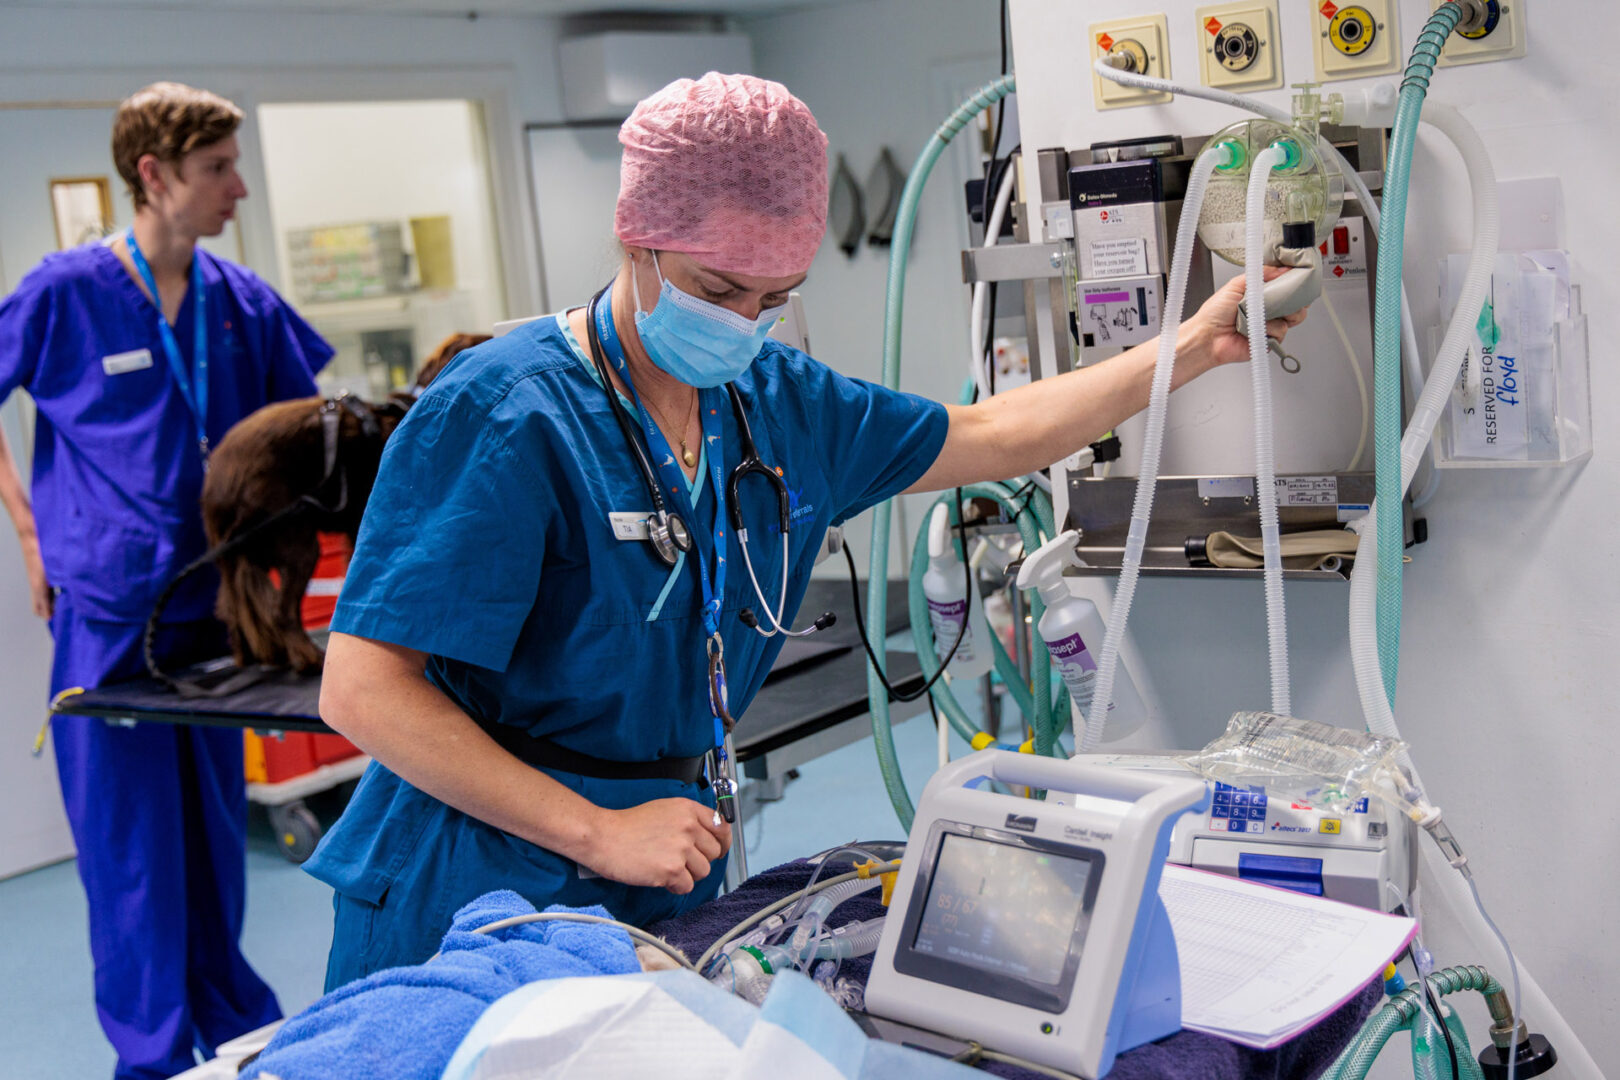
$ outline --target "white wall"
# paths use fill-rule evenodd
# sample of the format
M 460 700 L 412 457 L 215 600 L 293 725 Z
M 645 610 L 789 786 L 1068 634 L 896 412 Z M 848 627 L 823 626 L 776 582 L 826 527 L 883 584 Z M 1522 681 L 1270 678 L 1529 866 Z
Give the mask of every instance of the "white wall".
M 1000 74 L 998 9 L 987 0 L 929 0 L 926 18 L 919 18 L 919 4 L 904 0 L 877 0 L 743 21 L 753 41 L 757 74 L 782 82 L 809 106 L 829 138 L 829 167 L 841 151 L 863 187 L 883 147 L 888 146 L 902 169 L 909 170 L 935 129 L 970 92 Z M 977 166 L 971 131 L 962 133 L 934 170 L 919 208 L 905 300 L 901 387 L 942 401 L 957 402 L 967 370 L 968 293 L 961 280 L 959 252 L 969 243 L 962 187 Z M 864 245 L 848 259 L 830 236 L 823 244 L 802 291 L 814 355 L 840 372 L 877 382 L 881 376 L 884 303 L 890 251 Z M 871 515 L 864 515 L 848 531 L 861 572 L 865 574 Z M 909 529 L 914 533 L 926 499 L 910 499 Z M 906 573 L 899 560 L 898 516 L 890 572 Z M 841 559 L 822 565 L 823 574 L 844 575 Z
M 1397 713 L 1431 789 L 1467 850 L 1495 918 L 1598 1064 L 1620 1062 L 1620 1032 L 1613 1023 L 1620 941 L 1614 929 L 1620 818 L 1603 800 L 1620 747 L 1611 678 L 1620 597 L 1614 503 L 1620 484 L 1614 443 L 1620 379 L 1603 346 L 1620 335 L 1620 287 L 1615 274 L 1620 238 L 1611 192 L 1620 161 L 1620 74 L 1599 43 L 1585 44 L 1592 8 L 1577 4 L 1528 5 L 1530 52 L 1524 60 L 1437 71 L 1432 98 L 1458 104 L 1482 131 L 1500 178 L 1562 176 L 1570 248 L 1591 316 L 1594 458 L 1566 470 L 1451 472 L 1426 512 L 1432 540 L 1413 550 L 1408 572 Z M 1258 583 L 1185 583 L 1145 580 L 1130 622 L 1142 679 L 1164 710 L 1152 732 L 1161 745 L 1202 745 L 1234 710 L 1265 702 L 1262 599 Z M 1173 75 L 1197 80 L 1193 0 L 1163 2 L 1012 0 L 1013 35 L 1026 142 L 1040 146 L 1077 146 L 1098 139 L 1165 132 L 1205 134 L 1235 117 L 1223 107 L 1196 102 L 1096 113 L 1082 57 L 1088 22 L 1154 9 L 1170 13 Z M 1467 250 L 1468 188 L 1454 153 L 1426 131 L 1418 147 L 1408 220 L 1405 270 L 1421 336 L 1438 318 L 1436 261 L 1445 253 Z M 1347 658 L 1345 588 L 1311 583 L 1288 586 L 1296 709 L 1303 715 L 1348 725 L 1360 724 Z M 1285 83 L 1309 78 L 1312 70 L 1304 5 L 1283 4 Z M 1484 962 L 1505 982 L 1506 964 L 1495 947 L 1460 940 L 1451 923 L 1429 928 L 1443 962 Z M 1402 0 L 1402 48 L 1409 51 L 1430 4 Z M 1600 1076 L 1567 1053 L 1559 1075 Z M 1550 1027 L 1549 1016 L 1527 1012 L 1532 1029 Z M 1468 1013 L 1475 1036 L 1483 1032 L 1477 1011 Z M 1268 97 L 1286 107 L 1286 90 Z
M 286 267 L 288 232 L 298 229 L 372 221 L 406 222 L 410 218 L 442 215 L 450 217 L 456 292 L 469 294 L 473 315 L 466 329 L 485 333 L 494 322 L 506 317 L 478 109 L 468 101 L 270 104 L 258 111 L 267 178 L 266 197 L 273 211 L 281 266 Z M 425 354 L 437 342 L 422 341 L 418 349 Z

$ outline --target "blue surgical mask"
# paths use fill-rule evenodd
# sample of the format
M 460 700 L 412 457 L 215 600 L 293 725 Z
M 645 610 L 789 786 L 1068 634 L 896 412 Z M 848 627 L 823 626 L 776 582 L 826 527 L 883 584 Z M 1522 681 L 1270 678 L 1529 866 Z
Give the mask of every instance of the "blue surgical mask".
M 652 258 L 662 286 L 653 312 L 643 312 L 632 260 L 633 290 L 636 301 L 636 327 L 642 344 L 651 360 L 662 370 L 685 384 L 703 388 L 722 386 L 743 374 L 760 352 L 769 333 L 786 305 L 764 310 L 752 321 L 726 308 L 680 291 L 661 275 L 655 252 Z

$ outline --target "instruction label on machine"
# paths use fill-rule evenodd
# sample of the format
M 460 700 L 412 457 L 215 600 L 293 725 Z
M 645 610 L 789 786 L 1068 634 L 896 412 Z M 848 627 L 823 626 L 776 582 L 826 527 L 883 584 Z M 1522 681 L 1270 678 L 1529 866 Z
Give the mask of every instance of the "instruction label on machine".
M 1140 236 L 1127 236 L 1116 239 L 1094 239 L 1089 244 L 1091 259 L 1090 276 L 1094 278 L 1142 276 L 1148 273 L 1148 265 L 1145 242 Z M 1100 211 L 1104 215 L 1117 215 L 1122 212 L 1118 209 Z
M 1077 305 L 1079 328 L 1087 337 L 1086 346 L 1117 346 L 1132 345 L 1154 339 L 1159 333 L 1162 305 L 1160 280 L 1157 275 L 1083 284 L 1078 288 Z
M 1278 506 L 1311 506 L 1338 507 L 1338 489 L 1336 476 L 1323 476 L 1306 476 L 1278 477 L 1275 482 Z

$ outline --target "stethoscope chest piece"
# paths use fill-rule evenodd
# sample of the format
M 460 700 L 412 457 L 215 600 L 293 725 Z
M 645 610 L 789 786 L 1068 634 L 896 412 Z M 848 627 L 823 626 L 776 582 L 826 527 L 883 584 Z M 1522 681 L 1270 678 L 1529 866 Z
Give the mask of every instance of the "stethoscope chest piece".
M 679 515 L 660 510 L 650 514 L 647 520 L 649 537 L 660 560 L 669 566 L 675 566 L 679 553 L 692 551 L 692 539 L 684 520 Z

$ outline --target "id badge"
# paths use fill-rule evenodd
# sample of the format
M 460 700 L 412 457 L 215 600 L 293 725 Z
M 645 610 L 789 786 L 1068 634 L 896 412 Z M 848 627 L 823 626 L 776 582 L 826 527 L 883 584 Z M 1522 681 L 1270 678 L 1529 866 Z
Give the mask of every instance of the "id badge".
M 142 348 L 105 356 L 101 360 L 104 373 L 108 376 L 114 376 L 151 368 L 153 364 L 153 358 L 149 349 Z
M 622 541 L 647 541 L 650 537 L 648 520 L 652 515 L 652 511 L 624 511 L 610 512 L 609 521 L 615 538 Z

